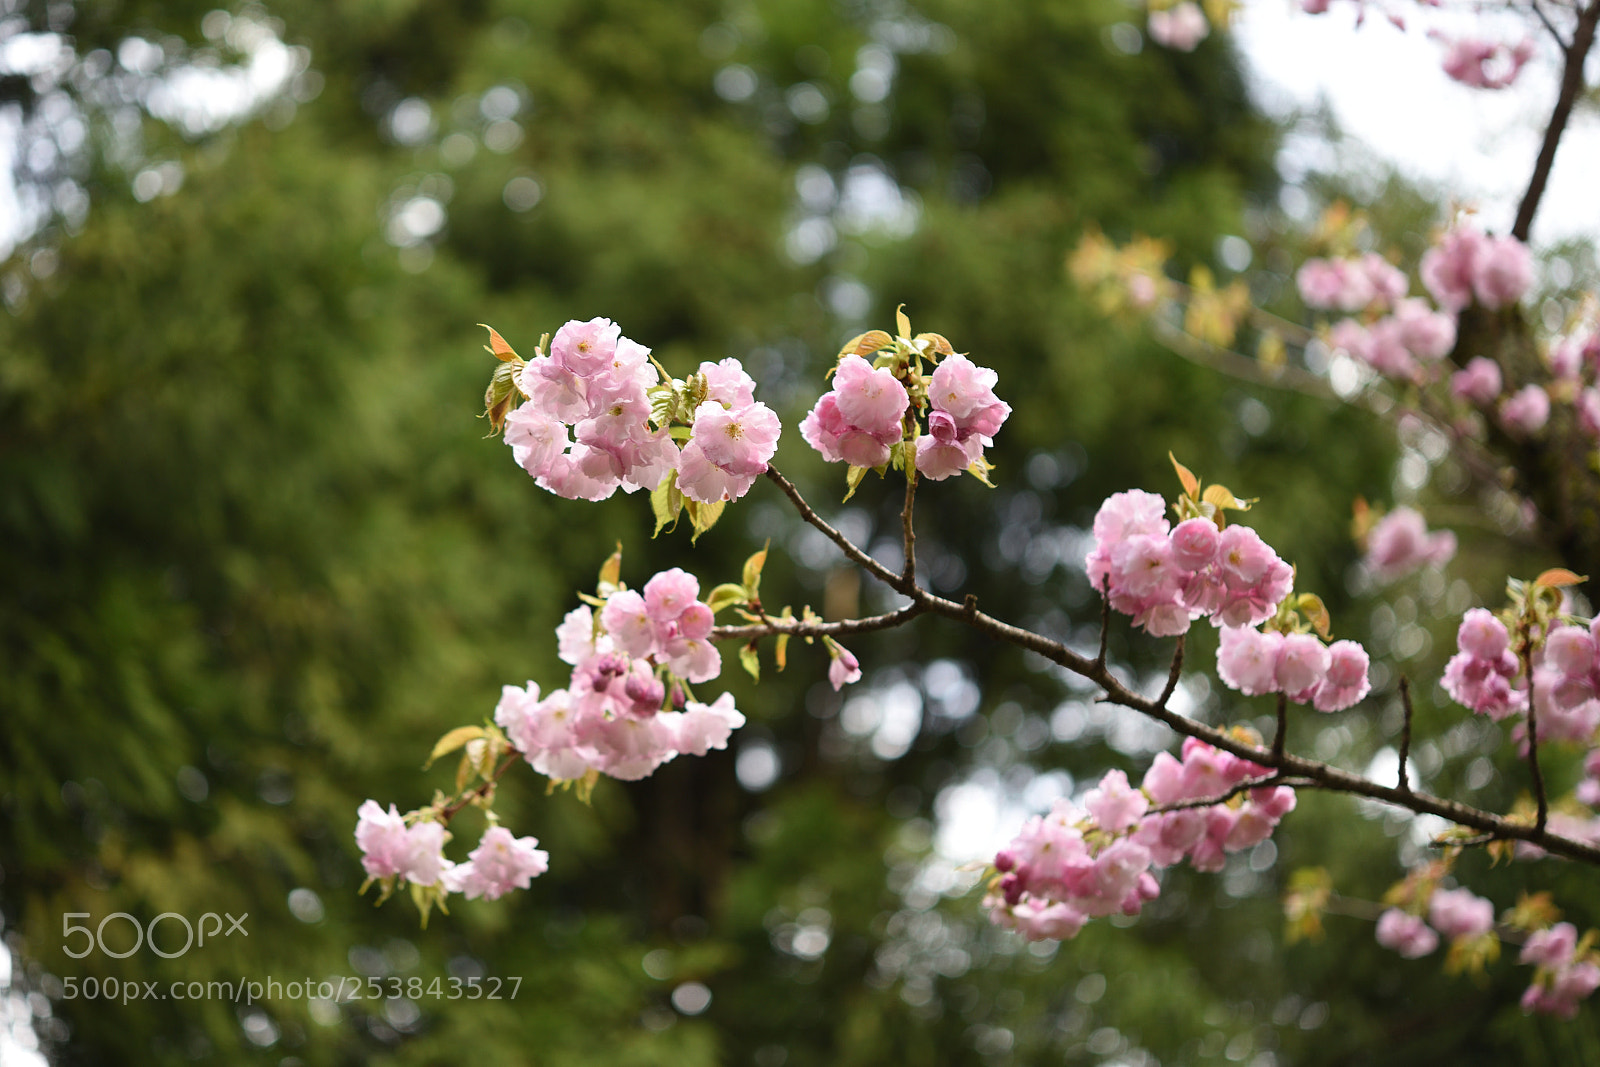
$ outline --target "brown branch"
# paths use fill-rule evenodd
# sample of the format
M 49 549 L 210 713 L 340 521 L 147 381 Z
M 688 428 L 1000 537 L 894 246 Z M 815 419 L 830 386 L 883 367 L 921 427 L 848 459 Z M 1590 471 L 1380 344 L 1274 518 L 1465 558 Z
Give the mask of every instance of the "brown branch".
M 1214 797 L 1174 802 L 1149 809 L 1145 817 L 1177 811 L 1216 806 L 1225 803 L 1246 792 L 1256 789 L 1287 785 L 1291 787 L 1304 786 L 1309 783 L 1277 773 L 1259 778 L 1248 779 L 1239 783 L 1224 793 Z
M 1098 646 L 1098 650 L 1095 662 L 1098 667 L 1104 668 L 1107 658 L 1107 649 L 1108 637 L 1111 621 L 1111 607 L 1109 601 L 1109 574 L 1102 579 L 1101 597 L 1102 601 L 1101 624 Z
M 1166 707 L 1176 689 L 1180 676 L 1185 654 L 1186 640 L 1186 635 L 1179 635 L 1176 640 L 1176 645 L 1167 680 L 1162 692 L 1157 702 L 1161 707 Z
M 904 582 L 900 576 L 889 570 L 820 517 L 804 499 L 795 486 L 774 467 L 769 467 L 765 475 L 784 491 L 805 521 L 816 528 L 837 545 L 847 557 L 880 581 L 901 593 L 910 596 L 916 587 L 912 584 Z
M 1274 759 L 1274 765 L 1281 763 L 1285 751 L 1287 727 L 1287 694 L 1279 692 L 1276 703 L 1276 727 L 1272 745 L 1272 752 Z
M 1407 770 L 1412 734 L 1413 709 L 1408 678 L 1403 673 L 1399 679 L 1399 690 L 1403 707 L 1404 717 L 1399 757 L 1399 767 L 1397 788 L 1406 793 L 1411 792 Z
M 494 771 L 492 776 L 473 789 L 459 797 L 456 802 L 441 810 L 440 814 L 442 822 L 447 823 L 459 812 L 475 800 L 485 795 L 494 788 L 500 778 L 521 758 L 520 754 L 514 751 Z
M 1548 801 L 1538 756 L 1537 713 L 1534 674 L 1531 661 L 1532 647 L 1531 621 L 1525 615 L 1519 627 L 1518 653 L 1527 682 L 1527 758 L 1537 806 L 1535 828 L 1541 830 L 1545 827 L 1548 815 Z
M 897 627 L 924 613 L 926 608 L 914 602 L 896 611 L 876 616 L 827 622 L 805 622 L 801 620 L 765 617 L 761 622 L 744 625 L 727 625 L 714 627 L 710 635 L 711 640 L 718 641 L 734 640 L 747 641 L 784 634 L 803 637 L 835 636 L 882 630 Z
M 1228 732 L 1200 723 L 1130 689 L 1102 662 L 1076 652 L 1063 643 L 1003 621 L 978 610 L 972 602 L 957 603 L 915 586 L 905 587 L 898 576 L 881 565 L 820 518 L 793 486 L 773 469 L 767 473 L 790 496 L 802 518 L 819 529 L 876 578 L 913 600 L 903 611 L 909 612 L 912 607 L 970 625 L 981 633 L 1033 652 L 1104 689 L 1102 700 L 1125 707 L 1165 724 L 1179 733 L 1304 782 L 1304 787 L 1365 797 L 1420 814 L 1432 814 L 1467 828 L 1536 845 L 1550 853 L 1600 866 L 1600 846 L 1554 834 L 1541 824 L 1532 826 L 1449 799 L 1384 785 L 1322 762 L 1249 744 Z M 786 630 L 794 636 L 822 635 L 824 623 L 799 623 Z
M 1600 0 L 1591 0 L 1587 7 L 1581 10 L 1570 42 L 1563 51 L 1564 67 L 1559 92 L 1528 187 L 1519 207 L 1511 235 L 1522 241 L 1528 241 L 1533 219 L 1546 188 L 1558 148 L 1575 103 L 1584 88 L 1584 66 L 1595 39 L 1597 25 L 1600 21 Z
M 906 478 L 905 498 L 902 513 L 903 545 L 903 566 L 901 580 L 908 585 L 915 583 L 915 538 L 913 518 L 914 498 L 919 475 L 914 465 L 913 454 L 906 456 L 905 472 Z

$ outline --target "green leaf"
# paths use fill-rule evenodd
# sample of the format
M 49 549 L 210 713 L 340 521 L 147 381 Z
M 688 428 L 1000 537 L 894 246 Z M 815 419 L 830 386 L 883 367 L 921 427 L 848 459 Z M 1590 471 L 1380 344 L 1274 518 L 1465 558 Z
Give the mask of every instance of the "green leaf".
M 760 669 L 756 643 L 752 642 L 741 647 L 739 653 L 739 658 L 742 665 L 755 681 L 759 681 Z
M 847 501 L 853 496 L 869 468 L 850 466 L 847 472 L 847 493 L 842 500 Z
M 482 726 L 462 726 L 447 732 L 435 745 L 424 768 L 426 769 L 439 758 L 463 746 L 470 741 L 486 736 Z
M 1300 611 L 1304 612 L 1318 634 L 1326 641 L 1330 637 L 1331 618 L 1324 603 L 1320 597 L 1314 594 L 1307 593 L 1300 595 L 1297 599 L 1297 606 Z
M 910 339 L 912 335 L 909 320 L 904 311 L 904 304 L 897 306 L 896 317 L 896 323 L 899 337 Z
M 513 361 L 499 364 L 496 368 L 484 396 L 485 414 L 491 424 L 491 434 L 500 432 L 510 411 L 518 402 L 521 394 L 516 383 L 523 365 L 521 361 L 512 356 Z
M 989 488 L 995 488 L 994 484 L 989 477 L 989 472 L 995 468 L 985 457 L 981 456 L 967 467 L 967 471 Z
M 599 573 L 599 592 L 603 596 L 616 589 L 620 584 L 620 575 L 622 555 L 622 545 L 619 540 L 615 550 L 602 566 Z
M 672 470 L 651 494 L 651 504 L 656 520 L 653 538 L 657 536 L 665 529 L 674 530 L 685 501 L 677 486 L 677 472 Z
M 724 583 L 714 588 L 708 596 L 705 602 L 714 614 L 727 607 L 748 603 L 749 599 L 745 587 L 732 583 Z
M 693 525 L 692 543 L 696 542 L 699 536 L 714 526 L 725 509 L 725 502 L 720 500 L 709 504 L 701 503 L 692 509 L 691 514 Z M 686 498 L 686 504 L 693 503 Z
M 762 570 L 767 559 L 770 542 L 770 538 L 763 549 L 752 555 L 744 564 L 742 575 L 744 587 L 750 599 L 758 598 L 759 587 Z
M 1191 497 L 1197 497 L 1200 489 L 1200 481 L 1190 470 L 1178 461 L 1173 453 L 1169 450 L 1169 458 L 1178 476 L 1185 493 Z

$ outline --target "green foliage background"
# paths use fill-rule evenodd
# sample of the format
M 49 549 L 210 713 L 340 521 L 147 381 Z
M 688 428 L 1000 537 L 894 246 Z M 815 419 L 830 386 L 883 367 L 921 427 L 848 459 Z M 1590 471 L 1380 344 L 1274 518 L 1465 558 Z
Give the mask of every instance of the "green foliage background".
M 458 908 L 420 932 L 409 904 L 363 900 L 351 831 L 360 801 L 420 805 L 449 772 L 417 770 L 436 736 L 489 713 L 503 683 L 562 684 L 551 631 L 619 538 L 628 581 L 679 564 L 716 583 L 769 536 L 768 602 L 851 602 L 851 582 L 808 543 L 765 484 L 694 549 L 678 534 L 652 542 L 646 501 L 566 502 L 537 490 L 474 416 L 490 367 L 476 322 L 491 322 L 522 349 L 569 318 L 612 317 L 680 374 L 700 360 L 739 356 L 791 421 L 777 460 L 830 515 L 843 488 L 793 431 L 842 337 L 889 320 L 897 304 L 998 372 L 1015 412 L 997 447 L 999 489 L 949 482 L 924 492 L 918 545 L 935 586 L 1072 641 L 1095 640 L 1099 609 L 1072 557 L 1100 500 L 1129 486 L 1172 491 L 1166 452 L 1261 503 L 1254 522 L 1360 637 L 1367 617 L 1347 592 L 1349 499 L 1387 497 L 1396 445 L 1370 416 L 1197 369 L 1101 314 L 1065 280 L 1064 258 L 1086 227 L 1171 238 L 1181 264 L 1214 264 L 1217 238 L 1275 222 L 1274 130 L 1249 108 L 1235 56 L 1217 39 L 1189 55 L 1112 48 L 1119 2 L 777 2 L 281 0 L 268 10 L 322 80 L 314 99 L 193 139 L 145 116 L 138 159 L 112 151 L 116 107 L 78 86 L 92 148 L 71 166 L 92 200 L 86 219 L 48 225 L 3 268 L 23 283 L 0 326 L 0 901 L 20 985 L 52 998 L 37 1026 L 55 1063 L 691 1064 L 1214 1063 L 1583 1062 L 1597 1048 L 1591 1009 L 1574 1025 L 1522 1020 L 1510 967 L 1479 983 L 1381 952 L 1364 922 L 1332 917 L 1326 943 L 1283 947 L 1278 897 L 1287 868 L 1326 863 L 1342 893 L 1374 899 L 1399 872 L 1391 824 L 1337 798 L 1306 798 L 1270 854 L 1242 855 L 1223 878 L 1167 877 L 1162 898 L 1136 926 L 1100 923 L 1057 951 L 1030 950 L 986 927 L 974 895 L 944 899 L 928 873 L 937 797 L 969 777 L 1020 792 L 1037 774 L 1139 773 L 1164 738 L 1129 735 L 1037 664 L 931 621 L 859 643 L 869 693 L 910 685 L 924 710 L 914 745 L 886 760 L 844 727 L 818 649 L 794 648 L 786 674 L 726 679 L 752 723 L 734 746 L 771 745 L 783 771 L 770 791 L 741 788 L 731 752 L 673 763 L 643 784 L 603 783 L 588 808 L 521 773 L 499 803 L 508 825 L 541 838 L 553 865 L 528 893 Z M 65 1001 L 61 979 L 194 981 L 341 977 L 519 980 L 516 999 L 230 1003 Z M 785 255 L 785 236 L 802 215 L 796 175 L 846 180 L 854 166 L 892 176 L 919 216 L 913 233 L 849 232 L 813 262 Z M 249 913 L 248 932 L 172 959 L 64 955 L 62 915 Z M 32 27 L 66 29 L 81 59 L 135 35 L 198 51 L 207 4 L 130 2 L 19 8 Z M 1392 687 L 1323 743 L 1325 722 L 1297 724 L 1295 739 L 1359 767 L 1393 730 Z M 448 226 L 410 260 L 385 240 L 388 205 L 447 186 Z M 482 94 L 505 84 L 519 92 L 521 141 L 504 154 L 483 148 Z M 870 479 L 844 516 L 870 542 L 895 529 L 898 493 Z M 385 121 L 409 98 L 427 101 L 438 128 L 419 145 L 396 144 Z M 182 162 L 181 191 L 138 203 L 129 175 L 161 158 Z M 1111 647 L 1132 672 L 1164 670 L 1165 649 L 1114 627 Z M 852 103 L 851 75 L 884 54 L 894 67 L 887 97 Z M 1199 693 L 1195 713 L 1237 722 L 1268 711 Z M 668 995 L 692 979 L 713 992 L 704 1015 L 675 1013 Z M 748 100 L 724 100 L 712 87 L 736 63 L 757 79 Z M 519 174 L 541 183 L 533 210 L 510 211 L 502 191 Z M 934 685 L 933 661 L 977 688 L 974 708 Z M 832 105 L 803 122 L 787 104 L 804 84 Z M 802 925 L 827 931 L 825 953 L 785 951 Z M 450 133 L 473 137 L 477 153 L 453 164 L 439 146 Z M 1528 875 L 1495 871 L 1487 882 L 1507 904 Z M 1560 900 L 1592 901 L 1583 872 L 1565 872 Z M 1441 734 L 1459 717 L 1439 699 L 1421 714 Z M 1263 259 L 1250 282 L 1276 293 L 1285 278 Z M 1425 228 L 1425 203 L 1395 227 Z

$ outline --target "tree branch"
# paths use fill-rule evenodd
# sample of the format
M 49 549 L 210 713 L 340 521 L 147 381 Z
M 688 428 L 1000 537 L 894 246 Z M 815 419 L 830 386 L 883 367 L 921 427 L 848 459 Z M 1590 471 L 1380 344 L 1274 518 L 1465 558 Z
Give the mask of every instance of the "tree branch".
M 1305 780 L 1303 787 L 1362 796 L 1417 813 L 1435 815 L 1462 826 L 1507 839 L 1526 841 L 1550 853 L 1600 866 L 1600 846 L 1552 834 L 1542 823 L 1530 825 L 1453 800 L 1381 784 L 1329 764 L 1243 742 L 1234 735 L 1170 710 L 1162 701 L 1144 697 L 1121 682 L 1104 663 L 1074 651 L 1061 642 L 1011 624 L 979 611 L 971 598 L 960 604 L 913 585 L 906 587 L 899 576 L 888 570 L 820 518 L 793 485 L 770 468 L 767 475 L 784 489 L 802 517 L 839 545 L 846 555 L 878 579 L 913 601 L 894 615 L 911 618 L 912 609 L 944 616 L 968 625 L 986 635 L 1037 654 L 1104 689 L 1103 701 L 1126 707 L 1221 750 L 1279 772 L 1282 776 Z M 783 632 L 796 636 L 821 635 L 836 624 L 775 621 L 740 630 L 751 637 Z
M 1600 21 L 1600 0 L 1590 0 L 1589 4 L 1580 11 L 1571 41 L 1564 50 L 1564 66 L 1559 92 L 1527 190 L 1521 202 L 1511 234 L 1521 241 L 1528 241 L 1533 219 L 1546 188 L 1557 150 L 1575 103 L 1584 86 L 1584 66 L 1595 39 L 1597 25 Z

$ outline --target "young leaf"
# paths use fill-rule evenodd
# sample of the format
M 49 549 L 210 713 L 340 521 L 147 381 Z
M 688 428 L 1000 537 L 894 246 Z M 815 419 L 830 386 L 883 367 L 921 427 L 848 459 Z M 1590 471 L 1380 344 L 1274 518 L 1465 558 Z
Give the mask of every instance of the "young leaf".
M 899 336 L 908 339 L 912 336 L 909 320 L 904 311 L 904 304 L 897 306 L 896 317 L 896 323 Z
M 622 555 L 622 545 L 619 540 L 614 551 L 603 565 L 599 573 L 599 591 L 603 597 L 620 585 L 620 575 Z
M 706 600 L 706 604 L 714 614 L 727 607 L 748 603 L 748 597 L 745 587 L 731 583 L 724 583 L 717 586 L 711 591 Z
M 673 470 L 651 494 L 651 503 L 656 522 L 653 538 L 661 533 L 664 528 L 669 530 L 674 529 L 684 504 L 684 499 L 676 484 L 677 472 Z
M 1219 510 L 1225 509 L 1243 511 L 1249 511 L 1256 499 L 1242 500 L 1234 496 L 1230 490 L 1219 484 L 1207 486 L 1201 497 L 1203 501 L 1211 504 Z
M 502 361 L 518 360 L 518 355 L 496 330 L 486 324 L 477 324 L 488 330 L 490 337 L 490 345 L 485 348 L 498 359 Z
M 967 467 L 967 471 L 985 485 L 992 489 L 996 487 L 989 477 L 989 472 L 996 468 L 985 457 L 981 456 Z
M 929 342 L 932 350 L 942 355 L 954 355 L 954 349 L 950 342 L 942 335 L 930 332 L 917 335 L 914 340 L 920 342 L 925 340 Z
M 1184 492 L 1191 497 L 1197 497 L 1200 489 L 1199 479 L 1186 467 L 1178 461 L 1173 453 L 1169 450 L 1169 458 L 1177 474 Z
M 518 402 L 521 395 L 516 383 L 523 364 L 513 356 L 513 361 L 498 365 L 484 394 L 485 415 L 491 422 L 491 434 L 501 432 L 506 417 Z
M 767 558 L 770 545 L 770 538 L 762 549 L 748 558 L 744 565 L 742 573 L 743 584 L 751 599 L 758 598 L 760 580 L 762 571 Z
M 873 330 L 857 336 L 846 343 L 839 353 L 839 360 L 849 355 L 869 356 L 892 344 L 894 339 L 882 330 Z
M 848 501 L 854 494 L 869 468 L 851 466 L 847 470 L 847 492 L 843 500 Z
M 693 527 L 691 543 L 695 543 L 700 535 L 714 526 L 725 509 L 725 501 L 719 501 L 708 504 L 701 503 L 692 513 Z
M 472 740 L 485 736 L 484 728 L 480 726 L 462 726 L 447 732 L 435 745 L 424 768 L 428 767 L 439 758 L 463 746 Z
M 744 668 L 754 680 L 759 681 L 760 668 L 756 642 L 752 642 L 741 647 L 739 653 L 740 662 Z
M 1304 612 L 1318 634 L 1326 641 L 1330 635 L 1331 618 L 1323 601 L 1317 595 L 1308 593 L 1299 595 L 1297 605 L 1300 611 Z
M 1555 568 L 1544 571 L 1534 581 L 1535 587 L 1554 588 L 1562 588 L 1581 584 L 1589 579 L 1585 576 L 1580 576 L 1569 570 L 1562 568 Z

